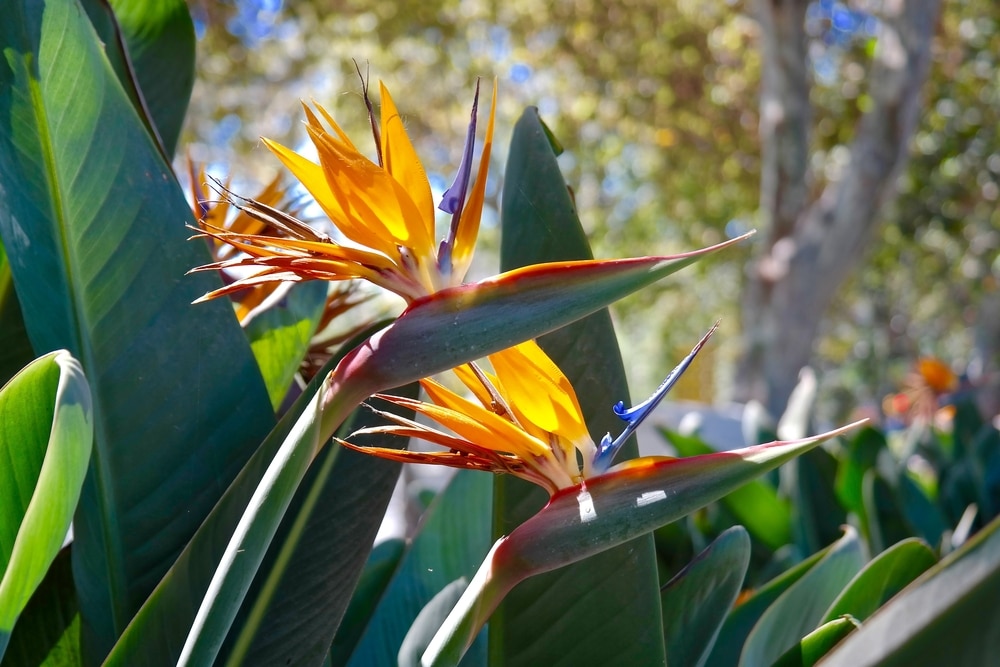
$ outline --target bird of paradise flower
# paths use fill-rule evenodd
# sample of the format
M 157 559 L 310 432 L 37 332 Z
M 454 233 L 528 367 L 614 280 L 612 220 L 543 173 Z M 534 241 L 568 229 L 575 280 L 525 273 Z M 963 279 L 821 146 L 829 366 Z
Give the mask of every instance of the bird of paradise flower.
M 471 262 L 483 208 L 494 126 L 497 89 L 494 85 L 490 114 L 476 178 L 472 184 L 479 95 L 477 83 L 467 140 L 455 182 L 443 195 L 439 208 L 453 217 L 445 238 L 435 247 L 435 214 L 430 184 L 387 87 L 380 83 L 381 111 L 378 123 L 365 86 L 364 92 L 376 148 L 377 164 L 362 154 L 322 105 L 304 106 L 308 133 L 318 153 L 319 165 L 274 141 L 263 138 L 263 142 L 295 176 L 337 228 L 353 245 L 338 243 L 293 216 L 261 201 L 233 197 L 229 199 L 252 217 L 284 231 L 284 237 L 229 230 L 209 224 L 203 225 L 201 234 L 242 251 L 247 256 L 196 267 L 195 271 L 253 267 L 255 272 L 203 296 L 199 301 L 211 299 L 264 283 L 310 280 L 338 281 L 359 278 L 390 290 L 410 302 L 462 283 Z
M 357 430 L 352 436 L 378 433 L 419 438 L 447 448 L 448 452 L 424 452 L 372 447 L 357 447 L 342 439 L 340 443 L 354 450 L 401 462 L 434 464 L 512 474 L 543 487 L 551 494 L 585 483 L 590 478 L 610 472 L 617 453 L 640 424 L 664 398 L 716 330 L 717 322 L 647 400 L 628 410 L 619 402 L 613 411 L 628 423 L 622 433 L 613 440 L 608 433 L 598 445 L 591 439 L 573 385 L 533 339 L 488 356 L 495 373 L 487 373 L 474 362 L 452 370 L 477 400 L 465 399 L 434 380 L 425 378 L 420 382 L 431 403 L 385 394 L 376 397 L 425 415 L 456 434 L 450 434 L 389 412 L 375 411 L 394 424 Z

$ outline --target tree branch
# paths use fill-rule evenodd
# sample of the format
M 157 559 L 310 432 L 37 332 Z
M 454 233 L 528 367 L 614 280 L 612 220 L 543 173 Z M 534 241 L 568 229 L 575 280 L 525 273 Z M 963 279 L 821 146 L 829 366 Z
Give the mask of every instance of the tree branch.
M 761 99 L 761 134 L 763 159 L 761 211 L 768 226 L 767 244 L 750 272 L 743 302 L 745 337 L 743 354 L 737 370 L 737 398 L 762 400 L 773 414 L 783 410 L 801 368 L 809 363 L 820 320 L 842 283 L 863 257 L 863 252 L 878 225 L 881 206 L 893 195 L 896 176 L 906 161 L 910 139 L 920 111 L 920 93 L 929 71 L 932 38 L 940 9 L 940 0 L 886 0 L 870 81 L 871 108 L 862 118 L 849 148 L 849 162 L 813 203 L 806 203 L 808 152 L 808 82 L 805 55 L 804 9 L 807 3 L 787 0 L 758 0 L 755 5 L 761 24 L 761 43 L 764 72 Z

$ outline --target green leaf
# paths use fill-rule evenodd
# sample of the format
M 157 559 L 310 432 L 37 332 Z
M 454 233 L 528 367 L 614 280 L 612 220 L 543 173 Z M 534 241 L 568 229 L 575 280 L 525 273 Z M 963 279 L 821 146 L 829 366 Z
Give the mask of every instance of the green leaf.
M 328 283 L 320 281 L 293 285 L 282 300 L 256 315 L 245 324 L 245 330 L 261 371 L 272 405 L 276 411 L 280 407 L 305 356 L 324 310 Z
M 185 276 L 187 269 L 210 260 L 204 246 L 186 241 L 191 213 L 179 187 L 119 85 L 87 17 L 76 3 L 23 0 L 6 3 L 0 29 L 0 200 L 0 230 L 30 338 L 38 351 L 66 348 L 79 359 L 90 383 L 94 403 L 95 449 L 75 521 L 74 570 L 89 660 L 101 659 L 274 422 L 270 405 L 249 347 L 227 303 L 191 307 L 190 302 L 220 284 L 215 275 Z
M 917 577 L 937 562 L 936 554 L 921 540 L 911 538 L 900 542 L 883 552 L 865 566 L 838 596 L 825 615 L 824 622 L 830 622 L 842 616 L 849 616 L 863 623 L 880 607 Z
M 0 622 L 0 658 L 18 617 L 58 553 L 70 527 L 88 465 L 93 439 L 92 405 L 88 386 L 78 362 L 64 351 L 57 351 L 33 361 L 0 390 L 0 460 L 7 463 L 0 468 Z
M 407 549 L 407 542 L 400 538 L 391 538 L 377 544 L 372 550 L 344 616 L 335 636 L 330 653 L 330 665 L 345 665 L 353 652 L 386 589 L 391 581 Z
M 547 664 L 602 665 L 614 660 L 634 665 L 663 663 L 662 637 L 654 621 L 660 612 L 653 538 L 649 535 L 561 570 L 530 579 L 512 591 L 490 620 L 490 654 L 493 665 Z M 515 127 L 504 179 L 501 216 L 501 270 L 545 262 L 587 260 L 593 256 L 553 152 L 552 140 L 534 108 L 527 109 Z M 605 433 L 622 430 L 623 424 L 610 409 L 618 401 L 629 401 L 627 382 L 609 312 L 602 310 L 539 339 L 539 343 L 572 383 L 592 437 L 598 442 Z M 511 476 L 500 476 L 494 481 L 494 538 L 509 533 L 544 505 L 549 498 L 542 488 Z M 620 455 L 622 460 L 638 456 L 634 438 Z
M 856 514 L 862 520 L 862 535 L 869 536 L 862 496 L 863 478 L 865 472 L 875 466 L 878 454 L 886 449 L 887 445 L 884 434 L 870 426 L 866 426 L 844 444 L 844 455 L 838 457 L 838 467 L 835 485 L 836 495 L 840 502 L 848 511 Z
M 33 359 L 34 355 L 25 327 L 19 303 L 15 292 L 8 261 L 2 243 L 0 243 L 0 387 L 4 384 Z
M 175 153 L 195 78 L 195 31 L 185 0 L 109 0 L 112 6 L 126 44 L 133 72 L 144 101 L 167 154 L 171 156 Z
M 328 654 L 333 638 L 347 607 L 381 522 L 373 518 L 383 516 L 397 481 L 401 465 L 356 452 L 327 447 L 313 463 L 286 515 L 244 606 L 245 623 L 234 626 L 240 632 L 227 664 L 240 665 L 249 659 L 258 664 L 318 664 Z M 353 430 L 386 424 L 386 420 L 365 408 L 358 408 L 340 431 L 344 438 Z M 393 447 L 406 442 L 393 436 L 359 436 L 352 441 L 360 446 Z M 411 418 L 413 413 L 371 398 L 368 402 L 377 408 Z M 392 393 L 416 399 L 420 387 L 414 383 Z
M 346 344 L 313 379 L 275 428 L 264 440 L 216 505 L 132 621 L 106 660 L 105 666 L 130 667 L 135 664 L 150 665 L 176 665 L 187 634 L 219 563 L 246 508 L 276 456 L 294 428 L 303 429 L 306 425 L 296 424 L 307 410 L 316 410 L 315 398 L 327 374 L 342 358 L 344 352 L 382 325 L 374 326 Z M 294 489 L 288 489 L 285 502 L 290 502 Z M 217 641 L 221 644 L 226 634 L 220 631 Z M 369 520 L 378 523 L 381 517 L 372 515 Z M 245 581 L 248 588 L 252 579 L 252 573 Z M 385 463 L 372 459 L 373 466 Z M 274 520 L 273 530 L 277 528 L 279 518 Z M 231 612 L 235 615 L 238 605 L 234 605 Z M 304 466 L 300 470 L 304 476 L 306 470 Z
M 990 525 L 925 573 L 884 606 L 826 657 L 823 666 L 838 667 L 926 665 L 973 666 L 994 664 L 1000 644 L 1000 615 L 995 613 L 996 601 L 1000 596 L 1000 520 L 994 520 Z
M 348 664 L 354 666 L 396 664 L 397 655 L 405 637 L 421 610 L 441 591 L 454 581 L 461 578 L 470 579 L 489 548 L 490 538 L 489 521 L 493 480 L 490 475 L 477 471 L 462 471 L 456 473 L 449 484 L 435 499 L 423 519 L 420 531 L 414 539 L 380 602 Z M 467 664 L 484 664 L 483 655 L 472 651 Z
M 947 527 L 944 516 L 940 509 L 926 494 L 919 484 L 912 479 L 908 471 L 903 470 L 898 478 L 896 493 L 901 510 L 909 525 L 913 527 L 916 533 L 937 549 L 940 545 Z
M 433 597 L 424 607 L 415 618 L 401 644 L 398 653 L 396 663 L 399 667 L 420 667 L 420 658 L 435 633 L 459 599 L 468 584 L 466 580 L 460 578 L 449 584 Z
M 735 490 L 720 500 L 727 510 L 748 530 L 750 535 L 765 545 L 771 550 L 775 550 L 791 541 L 792 514 L 788 502 L 782 499 L 774 488 L 764 480 L 754 480 Z M 659 432 L 678 452 L 681 456 L 693 456 L 711 453 L 715 450 L 696 437 L 684 436 L 664 428 L 658 428 Z
M 897 501 L 890 486 L 878 473 L 877 469 L 869 469 L 863 476 L 863 499 L 869 532 L 870 549 L 874 553 L 879 553 L 890 545 L 907 538 L 912 534 L 904 519 L 904 514 L 897 505 Z
M 826 611 L 834 600 L 864 564 L 860 541 L 855 530 L 849 527 L 843 536 L 824 555 L 822 559 L 774 602 L 764 613 L 747 638 L 738 663 L 742 666 L 770 665 L 803 637 L 819 625 Z
M 843 616 L 829 621 L 807 635 L 794 646 L 784 653 L 778 660 L 773 663 L 772 667 L 812 667 L 835 646 L 849 634 L 862 625 L 857 620 L 849 616 Z
M 835 481 L 838 463 L 831 454 L 822 449 L 815 449 L 781 470 L 781 483 L 791 501 L 794 517 L 793 526 L 796 542 L 804 553 L 813 553 L 836 541 L 846 520 L 846 513 L 838 500 L 835 488 Z
M 667 652 L 667 664 L 700 666 L 705 663 L 723 623 L 739 593 L 750 560 L 750 540 L 747 531 L 738 525 L 725 531 L 705 550 L 660 590 L 663 613 L 663 627 Z
M 76 601 L 72 572 L 70 547 L 66 547 L 57 555 L 41 584 L 36 589 L 17 622 L 6 652 L 0 662 L 1 667 L 78 667 L 83 665 L 83 658 L 80 651 L 80 617 Z
M 764 613 L 778 598 L 799 581 L 830 551 L 831 547 L 813 555 L 770 581 L 754 593 L 752 597 L 738 605 L 729 615 L 723 625 L 706 665 L 718 667 L 728 667 L 737 664 L 739 657 L 748 635 Z
M 168 161 L 173 157 L 194 82 L 195 37 L 193 23 L 183 0 L 80 0 L 97 34 L 106 57 L 129 100 L 164 159 Z

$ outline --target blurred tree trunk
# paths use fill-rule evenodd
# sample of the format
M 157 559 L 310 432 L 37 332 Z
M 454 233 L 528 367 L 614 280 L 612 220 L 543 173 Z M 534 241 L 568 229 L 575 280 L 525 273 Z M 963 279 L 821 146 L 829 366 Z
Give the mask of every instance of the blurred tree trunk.
M 893 195 L 895 178 L 907 159 L 909 142 L 921 109 L 920 92 L 928 75 L 933 35 L 940 9 L 940 0 L 887 0 L 882 6 L 880 33 L 869 74 L 871 106 L 858 123 L 843 165 L 826 170 L 829 180 L 813 182 L 810 165 L 811 77 L 804 17 L 809 0 L 755 0 L 752 5 L 759 23 L 762 72 L 760 103 L 760 134 L 762 153 L 760 208 L 763 229 L 742 295 L 743 345 L 737 367 L 736 399 L 758 399 L 775 415 L 782 413 L 802 367 L 809 363 L 820 320 L 842 283 L 862 258 L 879 220 L 881 207 Z

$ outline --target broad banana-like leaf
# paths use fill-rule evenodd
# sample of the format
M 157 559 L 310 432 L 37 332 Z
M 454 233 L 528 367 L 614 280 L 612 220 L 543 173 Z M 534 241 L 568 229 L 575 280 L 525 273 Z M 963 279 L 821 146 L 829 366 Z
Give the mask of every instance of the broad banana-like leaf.
M 856 425 L 852 425 L 805 440 L 773 443 L 686 459 L 651 457 L 638 459 L 575 487 L 559 491 L 540 512 L 496 543 L 455 608 L 422 658 L 425 665 L 454 664 L 507 592 L 524 579 L 582 559 L 650 531 L 718 499 L 749 480 L 767 472 Z M 818 613 L 824 612 L 830 601 Z
M 6 463 L 0 467 L 0 654 L 1 658 L 15 623 L 59 551 L 69 529 L 89 462 L 93 438 L 92 404 L 88 385 L 78 362 L 65 351 L 57 351 L 33 361 L 0 390 L 0 459 Z
M 864 558 L 856 530 L 848 527 L 843 537 L 834 544 L 817 564 L 768 608 L 748 636 L 740 657 L 741 667 L 771 664 L 803 637 L 820 625 L 826 611 L 839 594 L 863 566 Z
M 751 547 L 748 532 L 739 525 L 726 530 L 687 566 L 662 588 L 663 626 L 668 664 L 699 666 L 705 663 L 725 618 L 739 594 L 749 563 Z
M 195 308 L 189 302 L 221 284 L 215 275 L 185 276 L 186 270 L 209 260 L 205 247 L 187 241 L 191 213 L 180 188 L 115 77 L 86 14 L 75 0 L 12 0 L 4 4 L 0 32 L 0 231 L 31 342 L 38 352 L 67 348 L 82 364 L 94 397 L 95 449 L 75 520 L 74 572 L 83 624 L 85 650 L 91 662 L 100 661 L 275 421 L 253 356 L 228 304 L 223 302 Z
M 651 535 L 643 535 L 634 541 L 568 567 L 533 578 L 514 589 L 495 612 L 490 625 L 490 653 L 492 665 L 604 665 L 615 662 L 633 665 L 661 665 L 665 659 L 657 618 L 660 612 L 655 554 Z M 515 126 L 504 181 L 501 216 L 501 270 L 509 270 L 536 263 L 592 259 L 593 255 L 560 170 L 551 138 L 534 108 L 528 108 Z M 623 425 L 610 408 L 618 401 L 629 402 L 627 382 L 609 311 L 602 310 L 539 339 L 539 344 L 573 384 L 591 436 L 597 443 L 605 433 L 620 431 Z M 494 539 L 507 534 L 538 511 L 548 499 L 544 489 L 510 475 L 494 479 Z M 619 455 L 621 460 L 637 456 L 638 452 L 634 437 Z
M 376 545 L 371 552 L 341 623 L 337 630 L 329 655 L 329 666 L 334 667 L 345 665 L 352 654 L 390 583 L 407 549 L 407 540 L 400 538 L 389 538 Z
M 825 657 L 823 664 L 831 667 L 898 666 L 922 664 L 970 667 L 994 664 L 1000 644 L 1000 614 L 995 613 L 996 601 L 1000 595 L 1000 520 L 995 520 L 960 548 L 931 568 L 878 611 Z
M 106 56 L 122 88 L 163 157 L 168 161 L 173 157 L 194 82 L 195 35 L 192 21 L 184 0 L 80 0 L 98 36 Z

